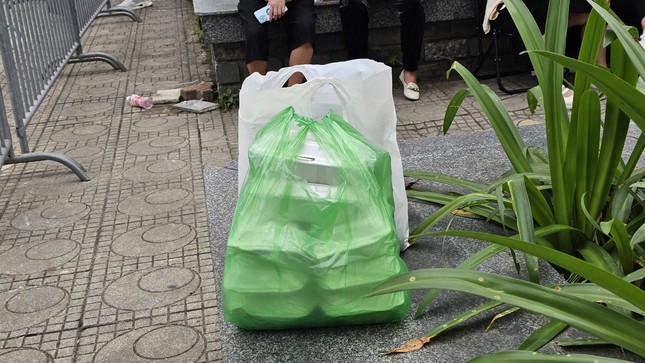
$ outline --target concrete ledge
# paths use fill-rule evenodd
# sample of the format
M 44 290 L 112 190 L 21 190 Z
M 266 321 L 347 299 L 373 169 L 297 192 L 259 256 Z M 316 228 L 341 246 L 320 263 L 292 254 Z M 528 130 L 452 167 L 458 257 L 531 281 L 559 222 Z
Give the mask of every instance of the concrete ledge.
M 443 362 L 465 362 L 479 355 L 516 348 L 532 332 L 548 320 L 543 317 L 524 313 L 515 313 L 497 321 L 486 331 L 490 319 L 501 310 L 493 311 L 468 321 L 462 325 L 444 333 L 420 350 L 402 355 L 384 356 L 378 352 L 396 347 L 407 340 L 422 336 L 435 327 L 476 306 L 485 300 L 467 294 L 445 291 L 418 320 L 411 318 L 425 292 L 415 291 L 410 315 L 399 323 L 331 328 L 276 331 L 247 331 L 223 322 L 221 334 L 225 362 L 377 362 L 400 363 Z M 431 170 L 483 182 L 492 182 L 510 167 L 493 130 L 401 142 L 404 169 Z M 228 168 L 207 167 L 204 172 L 211 240 L 217 284 L 221 283 L 226 243 L 236 199 L 237 171 L 232 166 Z M 454 266 L 486 245 L 480 241 L 448 237 L 425 238 L 401 254 L 411 270 Z M 504 234 L 502 230 L 485 221 L 466 218 L 445 218 L 433 230 L 470 230 Z M 639 357 L 612 347 L 564 349 L 551 342 L 539 350 L 545 353 L 589 353 L 641 362 Z M 523 278 L 515 271 L 511 255 L 503 252 L 481 265 L 478 270 Z M 544 125 L 522 127 L 519 132 L 528 145 L 545 148 Z M 409 206 L 410 225 L 414 227 L 438 207 L 430 204 L 412 200 Z M 547 264 L 542 264 L 540 272 L 542 284 L 564 283 L 562 277 Z M 582 337 L 579 332 L 570 329 L 559 338 L 565 339 Z M 426 187 L 446 191 L 453 189 L 433 183 L 423 182 Z
M 419 74 L 423 77 L 432 78 L 442 76 L 453 61 L 458 60 L 473 70 L 478 53 L 474 0 L 460 0 L 438 1 L 426 0 L 425 5 L 426 22 L 423 53 L 420 65 Z M 199 16 L 206 43 L 210 46 L 217 88 L 239 86 L 247 74 L 244 58 L 244 35 L 237 10 L 237 0 L 194 0 L 194 13 Z M 393 66 L 396 71 L 400 71 L 401 58 L 399 29 L 400 21 L 385 0 L 370 0 L 370 34 L 369 57 Z M 321 64 L 346 60 L 346 51 L 338 7 L 338 0 L 325 0 L 317 3 L 316 42 L 313 63 Z M 283 27 L 278 23 L 269 25 L 269 38 L 273 41 L 269 52 L 269 70 L 276 70 L 287 65 L 287 52 Z
M 229 323 L 223 323 L 221 330 L 224 362 L 377 362 L 400 363 L 443 362 L 465 362 L 479 355 L 505 350 L 516 349 L 527 336 L 547 321 L 544 317 L 532 315 L 524 312 L 511 314 L 495 322 L 490 329 L 486 330 L 491 318 L 502 309 L 486 313 L 440 335 L 427 346 L 417 351 L 399 355 L 383 356 L 379 352 L 396 347 L 407 340 L 422 336 L 435 327 L 472 308 L 485 300 L 467 294 L 445 291 L 419 319 L 412 319 L 412 315 L 426 291 L 415 291 L 412 308 L 407 318 L 397 323 L 317 329 L 308 329 L 277 331 L 249 331 L 237 328 Z M 492 182 L 511 167 L 493 131 L 477 132 L 400 142 L 404 169 L 431 170 L 482 182 Z M 237 172 L 232 164 L 229 168 L 206 167 L 204 177 L 213 257 L 218 291 L 221 283 L 226 244 L 237 195 Z M 422 240 L 401 254 L 411 270 L 454 266 L 486 245 L 480 241 L 449 237 L 435 237 Z M 564 349 L 551 342 L 539 350 L 544 353 L 578 353 L 593 354 L 639 362 L 643 359 L 614 347 L 589 347 Z M 470 230 L 504 234 L 500 228 L 480 220 L 465 218 L 445 218 L 432 230 Z M 482 264 L 477 270 L 524 278 L 524 272 L 518 276 L 509 253 L 502 253 Z M 545 148 L 544 125 L 520 127 L 520 133 L 528 145 Z M 414 227 L 438 207 L 411 199 L 409 206 L 410 225 Z M 556 284 L 565 282 L 559 274 L 547 264 L 542 264 L 540 271 L 542 284 Z M 582 338 L 581 332 L 569 330 L 560 335 L 561 339 Z M 435 183 L 423 182 L 423 186 L 442 191 L 455 190 Z M 628 148 L 633 147 L 634 141 L 629 141 Z
M 244 41 L 244 36 L 237 12 L 237 0 L 193 0 L 194 11 L 200 18 L 206 42 L 213 43 Z M 474 18 L 474 9 L 473 0 L 453 0 L 449 1 L 425 1 L 426 22 L 435 22 Z M 316 34 L 332 33 L 342 31 L 338 9 L 338 0 L 324 1 L 317 4 L 318 19 L 316 29 Z M 401 24 L 385 0 L 371 0 L 370 5 L 370 28 L 379 28 L 397 26 Z

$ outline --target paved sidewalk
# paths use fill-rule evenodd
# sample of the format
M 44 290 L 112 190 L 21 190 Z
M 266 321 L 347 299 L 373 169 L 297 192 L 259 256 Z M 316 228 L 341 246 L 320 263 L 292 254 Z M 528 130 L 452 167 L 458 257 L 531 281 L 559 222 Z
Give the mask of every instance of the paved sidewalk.
M 237 157 L 236 112 L 212 112 L 200 115 L 178 111 L 164 104 L 147 111 L 129 107 L 124 98 L 131 93 L 150 95 L 155 91 L 198 81 L 209 81 L 211 68 L 207 53 L 193 33 L 196 21 L 189 0 L 154 0 L 154 6 L 137 10 L 144 22 L 136 24 L 125 17 L 101 18 L 94 22 L 83 41 L 84 50 L 114 54 L 129 68 L 128 72 L 113 71 L 106 63 L 69 64 L 47 96 L 28 129 L 30 144 L 34 150 L 64 152 L 85 165 L 92 181 L 81 183 L 69 170 L 53 162 L 40 162 L 3 166 L 0 177 L 0 362 L 140 362 L 161 359 L 165 362 L 222 362 L 221 326 L 214 273 L 222 268 L 212 264 L 203 175 L 204 166 L 223 166 Z M 455 91 L 463 85 L 458 81 L 433 80 L 421 82 L 422 99 L 414 104 L 402 99 L 400 87 L 393 90 L 400 120 L 398 137 L 405 140 L 439 135 L 444 111 Z M 460 133 L 491 128 L 472 99 L 467 99 L 449 133 Z M 519 124 L 541 123 L 541 117 L 529 115 L 524 95 L 503 96 L 503 101 Z

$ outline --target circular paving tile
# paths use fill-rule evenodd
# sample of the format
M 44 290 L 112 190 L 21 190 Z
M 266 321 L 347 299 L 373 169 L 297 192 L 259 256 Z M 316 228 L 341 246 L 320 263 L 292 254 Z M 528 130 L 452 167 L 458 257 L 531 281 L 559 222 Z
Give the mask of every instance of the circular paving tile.
M 39 350 L 32 348 L 18 348 L 16 349 L 0 349 L 0 362 L 7 363 L 23 363 L 27 362 L 32 363 L 50 363 L 54 361 L 52 357 L 47 352 Z
M 114 107 L 114 103 L 104 102 L 91 102 L 93 103 L 88 103 L 71 107 L 64 108 L 61 113 L 63 115 L 69 117 L 88 117 L 103 114 L 112 111 Z
M 98 147 L 92 146 L 81 146 L 81 147 L 70 149 L 64 152 L 67 155 L 75 159 L 80 160 L 88 161 L 93 160 L 102 156 L 104 152 L 104 150 Z
M 55 141 L 62 142 L 71 142 L 82 141 L 86 140 L 95 139 L 105 134 L 109 131 L 109 127 L 102 125 L 95 124 L 95 125 L 80 126 L 76 127 L 70 128 L 65 129 L 52 134 L 50 138 Z
M 31 231 L 36 230 L 59 228 L 65 225 L 70 224 L 87 216 L 91 210 L 86 204 L 65 201 L 44 205 L 40 207 L 23 212 L 12 219 L 11 224 L 14 228 Z
M 138 164 L 130 168 L 123 172 L 123 177 L 128 180 L 138 182 L 157 181 L 170 179 L 180 175 L 190 170 L 190 167 L 188 162 L 181 160 L 158 160 L 154 161 Z
M 96 98 L 109 96 L 113 96 L 117 94 L 117 89 L 113 87 L 104 86 L 106 87 L 97 87 L 87 88 L 79 90 L 74 91 L 70 93 L 70 97 L 74 99 L 85 99 L 89 97 L 94 97 Z
M 51 175 L 47 175 L 37 179 L 31 179 L 22 187 L 29 193 L 46 196 L 51 195 L 68 195 L 95 185 L 97 179 L 93 178 L 88 181 L 81 181 L 76 175 L 66 168 L 60 168 L 61 171 Z M 62 164 L 51 164 L 60 166 Z
M 185 118 L 181 118 L 173 117 L 175 118 L 165 117 L 156 117 L 154 118 L 149 118 L 138 121 L 132 124 L 131 128 L 135 131 L 142 132 L 159 132 L 166 131 L 180 127 L 186 124 L 187 120 Z
M 193 328 L 177 325 L 158 325 L 149 327 L 141 328 L 122 334 L 101 348 L 94 357 L 94 363 L 111 363 L 116 361 L 132 363 L 148 363 L 154 361 L 162 361 L 166 363 L 188 363 L 197 361 L 205 351 L 206 345 L 203 335 Z
M 113 252 L 126 257 L 139 257 L 152 256 L 164 253 L 168 253 L 181 248 L 194 240 L 196 233 L 193 228 L 185 224 L 168 224 L 166 225 L 156 225 L 141 227 L 127 232 L 115 239 L 111 246 Z
M 127 149 L 128 152 L 135 155 L 146 156 L 167 153 L 181 148 L 187 145 L 188 141 L 185 137 L 179 136 L 162 136 L 160 137 L 151 138 L 132 143 Z
M 174 65 L 178 62 L 176 57 L 155 57 L 153 58 L 148 58 L 143 60 L 139 62 L 139 66 L 140 65 L 148 67 L 155 67 L 167 65 Z
M 0 307 L 0 331 L 8 331 L 26 328 L 42 322 L 54 316 L 66 308 L 69 302 L 69 296 L 67 292 L 61 288 L 49 286 L 40 286 L 36 287 L 16 290 L 0 293 L 0 300 L 3 304 Z
M 74 80 L 74 84 L 97 87 L 102 86 L 106 84 L 113 84 L 113 83 L 125 78 L 129 75 L 125 72 L 111 72 L 103 74 L 89 74 L 86 76 L 76 77 Z
M 158 68 L 140 72 L 137 75 L 137 77 L 143 79 L 166 78 L 170 76 L 174 76 L 180 74 L 181 70 L 175 67 L 170 68 Z
M 81 248 L 79 243 L 71 240 L 61 240 L 44 241 L 32 242 L 16 246 L 0 254 L 0 274 L 8 274 L 13 275 L 26 274 L 30 274 L 43 271 L 57 267 L 71 260 L 79 254 Z
M 152 309 L 172 304 L 185 299 L 192 293 L 198 289 L 201 283 L 201 279 L 194 271 L 181 267 L 164 267 L 149 269 L 135 272 L 122 277 L 113 282 L 104 290 L 103 297 L 105 303 L 115 308 L 135 311 Z
M 118 204 L 118 210 L 122 213 L 134 216 L 142 216 L 159 214 L 178 210 L 183 206 L 191 202 L 193 198 L 192 192 L 182 189 L 174 188 L 176 189 L 169 189 L 154 191 L 132 196 L 125 199 Z

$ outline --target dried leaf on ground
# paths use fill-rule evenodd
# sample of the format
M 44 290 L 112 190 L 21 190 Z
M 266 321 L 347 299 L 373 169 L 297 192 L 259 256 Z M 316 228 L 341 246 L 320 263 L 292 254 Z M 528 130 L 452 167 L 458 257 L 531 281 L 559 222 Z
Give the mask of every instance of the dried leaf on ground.
M 418 350 L 422 348 L 426 343 L 430 342 L 431 338 L 423 336 L 425 337 L 416 338 L 408 341 L 401 346 L 392 350 L 383 352 L 386 354 L 405 353 Z

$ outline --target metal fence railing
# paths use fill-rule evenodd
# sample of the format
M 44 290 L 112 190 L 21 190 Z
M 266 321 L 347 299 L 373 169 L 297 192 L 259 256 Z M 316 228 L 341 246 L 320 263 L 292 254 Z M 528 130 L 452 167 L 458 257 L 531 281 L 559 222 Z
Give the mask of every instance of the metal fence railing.
M 12 142 L 11 138 L 10 129 L 6 115 L 6 111 L 4 106 L 4 102 L 0 90 L 0 168 L 4 165 L 5 161 L 9 159 L 11 155 L 12 151 Z
M 127 72 L 127 68 L 117 59 L 111 55 L 100 52 L 84 53 L 82 49 L 81 38 L 95 18 L 101 16 L 109 16 L 124 15 L 129 17 L 135 21 L 140 22 L 141 18 L 131 10 L 125 8 L 111 7 L 110 0 L 69 0 L 73 2 L 72 13 L 73 17 L 77 21 L 73 24 L 76 26 L 75 33 L 78 34 L 78 41 L 79 45 L 75 54 L 70 58 L 69 63 L 73 63 L 93 61 L 102 61 L 111 65 L 114 69 L 118 69 Z
M 26 129 L 41 103 L 66 64 L 79 46 L 79 37 L 74 25 L 77 21 L 73 16 L 73 3 L 68 0 L 0 0 L 0 52 L 12 106 L 16 131 L 22 154 L 15 157 L 11 151 L 11 142 L 4 146 L 10 151 L 3 155 L 4 163 L 13 163 L 44 160 L 51 160 L 59 162 L 69 167 L 83 180 L 89 180 L 82 166 L 70 157 L 56 153 L 31 153 L 26 136 Z M 8 128 L 6 109 L 2 107 L 2 123 L 7 124 L 3 128 Z M 5 129 L 3 139 L 10 140 Z

